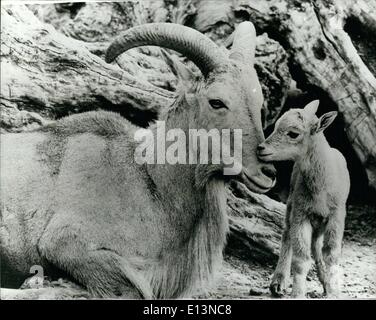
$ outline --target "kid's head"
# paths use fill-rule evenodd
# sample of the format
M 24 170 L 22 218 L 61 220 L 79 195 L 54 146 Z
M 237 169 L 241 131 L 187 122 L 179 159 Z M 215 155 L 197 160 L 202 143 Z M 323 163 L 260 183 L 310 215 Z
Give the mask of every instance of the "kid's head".
M 276 123 L 275 128 L 271 135 L 262 143 L 258 147 L 258 157 L 265 162 L 289 160 L 295 160 L 301 155 L 305 153 L 314 136 L 320 133 L 330 125 L 337 116 L 337 112 L 334 111 L 323 114 L 319 119 L 316 114 L 319 104 L 319 100 L 315 100 L 306 105 L 304 109 L 291 109 L 282 115 L 282 116 Z

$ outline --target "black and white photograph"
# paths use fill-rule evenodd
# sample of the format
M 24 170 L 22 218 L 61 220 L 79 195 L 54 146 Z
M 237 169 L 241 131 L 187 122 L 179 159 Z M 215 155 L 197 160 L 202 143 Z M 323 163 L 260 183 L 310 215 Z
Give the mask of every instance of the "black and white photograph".
M 232 315 L 231 301 L 267 300 L 265 306 L 276 300 L 376 300 L 376 0 L 134 0 L 112 1 L 15 1 L 1 1 L 0 234 L 1 300 L 145 300 L 142 314 L 176 316 L 184 314 Z M 190 301 L 192 307 L 182 310 L 162 306 L 170 300 Z

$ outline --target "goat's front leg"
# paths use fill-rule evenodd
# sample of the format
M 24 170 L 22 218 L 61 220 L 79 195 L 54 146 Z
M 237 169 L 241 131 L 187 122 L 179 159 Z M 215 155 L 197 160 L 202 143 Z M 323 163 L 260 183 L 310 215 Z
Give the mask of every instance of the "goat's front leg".
M 125 258 L 121 256 L 114 250 L 88 242 L 84 232 L 80 228 L 82 226 L 72 224 L 64 226 L 58 218 L 53 218 L 39 242 L 39 250 L 43 258 L 48 262 L 72 276 L 74 280 L 83 285 L 94 297 L 108 297 L 112 298 L 116 297 L 129 299 L 152 298 L 152 292 L 146 280 L 142 278 L 134 267 Z
M 280 297 L 285 294 L 290 276 L 291 266 L 291 262 L 292 252 L 290 234 L 290 229 L 287 225 L 283 233 L 280 253 L 278 261 L 277 266 L 273 275 L 270 287 L 271 294 L 276 297 Z
M 280 252 L 278 261 L 277 266 L 273 275 L 270 286 L 270 290 L 272 295 L 276 297 L 280 297 L 285 294 L 290 276 L 291 268 L 291 263 L 292 251 L 290 235 L 290 225 L 291 207 L 291 203 L 288 201 L 285 220 L 285 226 L 282 237 Z
M 306 298 L 306 278 L 311 265 L 311 250 L 312 227 L 309 220 L 303 218 L 296 221 L 292 221 L 290 233 L 293 253 L 292 256 L 292 266 L 293 278 L 292 297 L 295 298 Z
M 341 210 L 343 211 L 338 210 L 335 215 L 329 218 L 324 235 L 323 254 L 323 258 L 325 262 L 326 266 L 325 285 L 325 290 L 328 297 L 333 298 L 339 297 L 340 293 L 342 278 L 342 270 L 339 264 L 339 260 L 341 255 L 342 243 L 343 235 L 344 231 L 345 213 L 345 209 Z

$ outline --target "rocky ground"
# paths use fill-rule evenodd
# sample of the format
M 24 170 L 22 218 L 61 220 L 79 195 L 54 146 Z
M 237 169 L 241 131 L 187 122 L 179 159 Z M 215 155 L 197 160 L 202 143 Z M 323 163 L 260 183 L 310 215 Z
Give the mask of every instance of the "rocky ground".
M 341 298 L 345 299 L 362 298 L 376 298 L 376 206 L 362 205 L 356 206 L 349 206 L 345 232 L 342 260 L 341 264 L 343 268 L 344 276 L 344 280 Z M 272 299 L 268 289 L 270 279 L 273 272 L 274 265 L 264 266 L 251 261 L 245 261 L 243 256 L 241 260 L 233 256 L 227 255 L 225 261 L 221 274 L 215 283 L 217 283 L 207 295 L 201 295 L 197 298 L 222 299 Z M 313 269 L 308 276 L 308 298 L 323 298 L 322 292 L 322 288 Z

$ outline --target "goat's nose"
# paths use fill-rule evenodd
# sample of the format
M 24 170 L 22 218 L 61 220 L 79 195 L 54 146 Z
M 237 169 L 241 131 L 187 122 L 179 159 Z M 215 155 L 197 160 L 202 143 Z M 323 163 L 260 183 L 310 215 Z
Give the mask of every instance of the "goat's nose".
M 257 146 L 257 151 L 259 151 L 259 152 L 264 150 L 265 148 L 266 147 L 262 144 L 261 144 Z
M 276 170 L 274 166 L 264 166 L 261 168 L 261 172 L 266 176 L 273 180 L 276 178 L 277 171 Z

